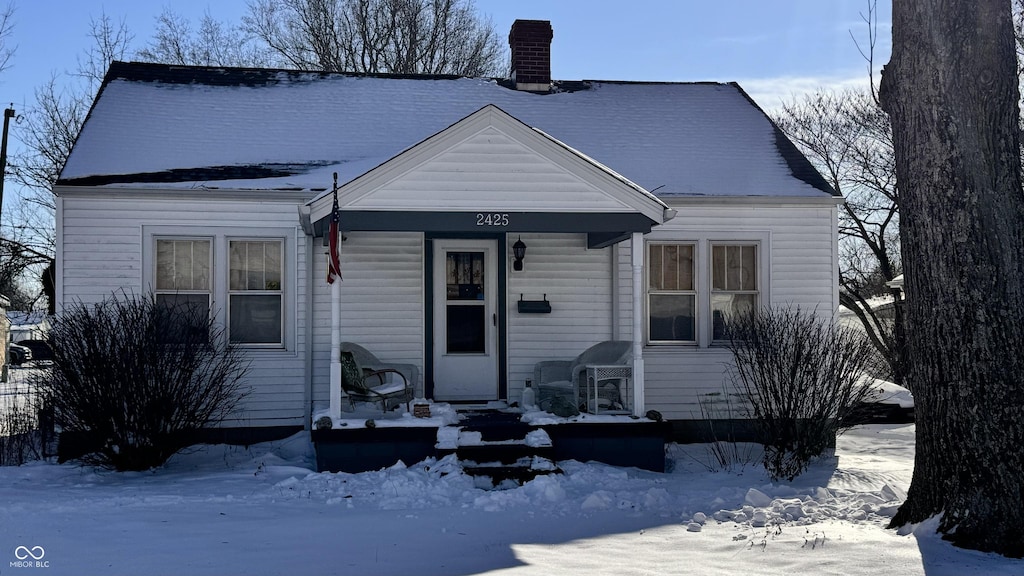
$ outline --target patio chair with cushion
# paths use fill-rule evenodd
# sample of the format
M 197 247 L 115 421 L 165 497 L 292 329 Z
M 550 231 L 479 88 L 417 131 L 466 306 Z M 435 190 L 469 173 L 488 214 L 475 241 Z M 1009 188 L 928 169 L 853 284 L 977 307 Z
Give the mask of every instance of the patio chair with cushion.
M 387 411 L 405 402 L 407 411 L 414 394 L 414 386 L 418 377 L 418 368 L 411 364 L 384 364 L 378 358 L 361 346 L 347 342 L 341 344 L 341 357 L 342 387 L 352 402 L 369 402 L 380 403 L 382 411 Z
M 610 340 L 595 344 L 571 360 L 558 360 L 537 362 L 534 369 L 534 384 L 537 394 L 539 408 L 563 416 L 573 415 L 581 411 L 590 411 L 621 410 L 625 408 L 625 400 L 621 386 L 622 379 L 608 379 L 593 383 L 594 389 L 587 393 L 587 373 L 588 367 L 626 366 L 630 363 L 632 342 Z M 597 394 L 596 400 L 589 396 Z

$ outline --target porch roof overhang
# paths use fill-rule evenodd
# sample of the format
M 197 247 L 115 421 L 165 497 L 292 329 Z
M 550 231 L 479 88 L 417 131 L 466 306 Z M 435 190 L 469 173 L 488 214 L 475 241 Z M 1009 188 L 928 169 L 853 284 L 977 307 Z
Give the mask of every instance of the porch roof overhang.
M 654 223 L 646 216 L 635 213 L 576 213 L 552 212 L 457 212 L 366 211 L 340 210 L 339 231 L 378 231 L 444 233 L 518 233 L 536 232 L 587 233 L 589 248 L 602 248 L 626 239 L 634 232 L 649 233 Z M 325 237 L 329 221 L 329 216 L 303 226 L 313 237 Z M 480 223 L 489 221 L 493 224 Z
M 651 193 L 612 170 L 550 136 L 519 121 L 492 104 L 487 106 L 337 188 L 341 231 L 412 231 L 466 233 L 536 232 L 587 233 L 589 247 L 598 248 L 619 242 L 635 232 L 649 233 L 652 227 L 671 219 L 676 212 Z M 327 228 L 333 205 L 333 193 L 327 191 L 300 208 L 300 218 L 306 233 L 320 238 Z

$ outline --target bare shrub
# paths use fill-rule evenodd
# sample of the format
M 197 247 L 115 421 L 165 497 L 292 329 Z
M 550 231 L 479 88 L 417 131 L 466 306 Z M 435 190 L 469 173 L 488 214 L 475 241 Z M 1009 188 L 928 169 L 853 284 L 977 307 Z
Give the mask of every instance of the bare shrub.
M 0 466 L 19 466 L 29 461 L 38 460 L 43 457 L 43 443 L 39 428 L 39 422 L 33 408 L 33 402 L 27 390 L 20 387 L 5 390 L 0 396 Z
M 755 310 L 731 316 L 728 321 L 728 349 L 732 352 L 735 364 L 732 375 L 739 389 L 746 393 L 765 447 L 764 466 L 773 479 L 792 479 L 806 470 L 811 460 L 832 446 L 836 435 L 843 429 L 850 413 L 867 398 L 871 390 L 861 382 L 874 357 L 871 343 L 858 331 L 842 327 L 798 307 Z
M 703 431 L 705 435 L 703 446 L 704 452 L 703 457 L 691 457 L 710 472 L 723 471 L 740 474 L 749 465 L 757 461 L 753 443 L 740 440 L 744 434 L 739 420 L 747 410 L 746 406 L 734 404 L 733 394 L 725 391 L 703 394 L 698 398 L 701 414 L 701 420 L 706 426 Z
M 53 410 L 55 420 L 65 433 L 80 433 L 97 442 L 96 450 L 80 458 L 85 463 L 118 470 L 143 470 L 162 465 L 168 458 L 191 443 L 188 433 L 218 423 L 232 412 L 244 395 L 240 383 L 249 366 L 240 349 L 227 342 L 222 329 L 214 324 L 209 310 L 192 306 L 158 303 L 152 295 L 137 298 L 121 295 L 93 305 L 76 304 L 57 317 L 49 336 L 54 356 L 52 368 L 39 379 L 40 392 Z

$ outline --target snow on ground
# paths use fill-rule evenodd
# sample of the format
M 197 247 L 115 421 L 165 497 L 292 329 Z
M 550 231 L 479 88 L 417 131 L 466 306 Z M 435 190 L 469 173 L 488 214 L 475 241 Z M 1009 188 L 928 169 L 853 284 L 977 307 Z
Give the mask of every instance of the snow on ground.
M 349 575 L 586 574 L 590 575 L 663 574 L 1024 575 L 1024 562 L 954 548 L 933 535 L 934 525 L 923 525 L 907 536 L 884 528 L 909 484 L 913 459 L 913 425 L 871 425 L 856 429 L 839 438 L 836 457 L 822 459 L 796 481 L 771 483 L 757 464 L 738 462 L 731 472 L 712 472 L 706 445 L 669 446 L 673 472 L 662 474 L 590 463 L 562 462 L 563 475 L 542 476 L 514 490 L 486 491 L 478 488 L 451 457 L 358 474 L 312 472 L 312 450 L 306 434 L 249 448 L 210 446 L 173 458 L 163 469 L 145 473 L 120 473 L 42 462 L 0 469 L 0 574 L 344 574 Z M 756 458 L 752 449 L 740 453 Z

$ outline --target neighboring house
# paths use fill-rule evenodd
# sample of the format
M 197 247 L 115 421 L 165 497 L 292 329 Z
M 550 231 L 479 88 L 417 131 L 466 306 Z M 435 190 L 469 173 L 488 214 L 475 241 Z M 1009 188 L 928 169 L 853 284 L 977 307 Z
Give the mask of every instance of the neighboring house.
M 50 327 L 50 319 L 45 311 L 32 311 L 28 312 L 20 311 L 8 311 L 6 316 L 10 323 L 10 341 L 17 342 L 28 340 L 44 341 L 47 339 Z
M 899 293 L 899 298 L 903 299 L 904 295 L 904 274 L 896 275 L 891 281 L 886 282 L 886 286 L 895 294 Z
M 793 304 L 829 314 L 838 307 L 837 206 L 842 202 L 786 137 L 736 83 L 551 82 L 549 64 L 550 24 L 540 21 L 517 21 L 510 36 L 514 80 L 428 76 L 388 76 L 113 63 L 57 183 L 57 302 L 99 301 L 121 291 L 212 304 L 231 339 L 251 352 L 250 393 L 234 426 L 308 427 L 314 410 L 341 410 L 333 349 L 340 340 L 358 342 L 386 361 L 418 365 L 417 396 L 443 401 L 517 400 L 537 361 L 572 358 L 596 341 L 633 340 L 633 413 L 656 409 L 669 420 L 700 419 L 699 395 L 723 391 L 730 354 L 721 345 L 721 315 L 753 306 Z M 332 212 L 333 173 L 337 173 L 342 281 L 328 284 L 325 234 Z M 550 313 L 520 313 L 520 300 L 550 302 Z M 527 247 L 521 271 L 514 265 L 513 247 L 519 240 Z

